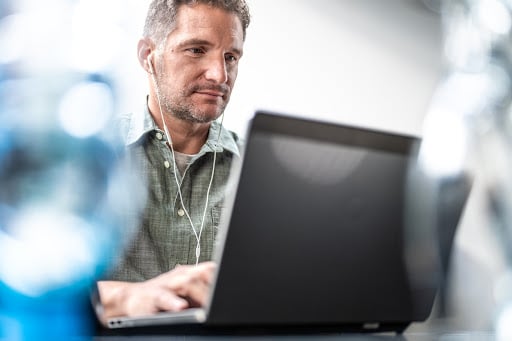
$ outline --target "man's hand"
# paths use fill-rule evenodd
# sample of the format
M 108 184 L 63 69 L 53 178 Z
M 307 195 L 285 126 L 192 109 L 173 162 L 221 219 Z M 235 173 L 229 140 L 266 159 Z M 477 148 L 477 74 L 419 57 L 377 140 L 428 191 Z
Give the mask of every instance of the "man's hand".
M 103 281 L 97 282 L 103 310 L 103 323 L 108 318 L 116 316 L 137 316 L 148 315 L 163 311 L 179 311 L 187 308 L 204 306 L 208 297 L 209 288 L 212 281 L 215 264 L 211 262 L 206 262 L 196 265 L 178 266 L 172 270 L 147 281 L 135 283 L 114 281 Z

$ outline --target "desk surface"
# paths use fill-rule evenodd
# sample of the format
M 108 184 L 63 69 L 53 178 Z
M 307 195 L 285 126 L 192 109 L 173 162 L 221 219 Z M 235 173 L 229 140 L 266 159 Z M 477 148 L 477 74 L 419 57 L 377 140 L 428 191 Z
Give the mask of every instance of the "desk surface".
M 281 330 L 277 332 L 270 329 L 257 329 L 253 332 L 241 329 L 225 329 L 219 332 L 211 333 L 207 331 L 181 330 L 172 327 L 147 329 L 100 330 L 94 341 L 116 341 L 135 340 L 148 341 L 171 340 L 244 340 L 338 340 L 392 340 L 415 341 L 429 341 L 434 340 L 455 341 L 472 340 L 487 341 L 496 340 L 495 334 L 491 331 L 465 330 L 456 330 L 449 325 L 441 323 L 431 324 L 420 323 L 413 324 L 402 334 L 389 333 L 369 334 L 362 334 L 344 333 L 340 331 L 303 328 L 299 330 Z
M 341 334 L 319 335 L 315 334 L 305 335 L 246 335 L 242 336 L 238 335 L 208 335 L 157 335 L 117 336 L 99 336 L 94 338 L 94 341 L 126 341 L 135 339 L 139 341 L 182 340 L 192 341 L 197 340 L 230 340 L 234 341 L 241 340 L 249 340 L 253 341 L 264 340 L 300 340 L 304 341 L 313 340 L 351 340 L 358 341 L 371 340 L 379 341 L 392 340 L 415 341 L 430 341 L 435 340 L 458 341 L 474 340 L 485 341 L 492 341 L 496 340 L 494 334 L 485 332 L 460 332 L 456 333 L 405 333 L 401 335 L 384 334 L 374 335 L 346 334 Z

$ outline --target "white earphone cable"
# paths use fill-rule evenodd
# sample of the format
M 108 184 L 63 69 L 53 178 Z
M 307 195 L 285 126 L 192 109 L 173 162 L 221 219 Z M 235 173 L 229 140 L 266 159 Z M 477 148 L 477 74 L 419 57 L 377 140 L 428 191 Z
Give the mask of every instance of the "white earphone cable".
M 174 176 L 178 189 L 178 194 L 182 208 L 185 213 L 197 241 L 195 253 L 196 259 L 196 266 L 199 262 L 201 250 L 200 242 L 201 238 L 209 202 L 209 196 L 215 172 L 215 168 L 218 144 L 220 140 L 224 116 L 222 113 L 222 117 L 217 138 L 216 144 L 214 148 L 213 164 L 209 183 L 206 194 L 206 198 L 199 231 L 195 228 L 189 213 L 184 204 L 181 188 L 181 184 L 178 179 L 177 174 L 177 169 L 175 153 L 171 137 L 166 124 L 161 105 L 159 88 L 154 73 L 152 65 L 148 56 L 148 62 L 150 66 L 152 78 L 155 86 L 157 100 L 160 112 L 163 128 L 170 147 L 173 159 L 173 170 Z

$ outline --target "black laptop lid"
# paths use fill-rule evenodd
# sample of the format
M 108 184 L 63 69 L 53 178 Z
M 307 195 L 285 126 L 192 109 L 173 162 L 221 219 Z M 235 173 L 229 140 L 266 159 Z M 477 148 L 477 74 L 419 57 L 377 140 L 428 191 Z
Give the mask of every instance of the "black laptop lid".
M 359 324 L 371 327 L 386 324 L 404 324 L 425 319 L 432 308 L 433 293 L 424 307 L 415 307 L 403 258 L 404 243 L 404 202 L 407 167 L 418 138 L 342 125 L 326 123 L 258 111 L 252 121 L 247 138 L 246 150 L 223 249 L 208 318 L 209 324 L 313 324 L 332 325 Z

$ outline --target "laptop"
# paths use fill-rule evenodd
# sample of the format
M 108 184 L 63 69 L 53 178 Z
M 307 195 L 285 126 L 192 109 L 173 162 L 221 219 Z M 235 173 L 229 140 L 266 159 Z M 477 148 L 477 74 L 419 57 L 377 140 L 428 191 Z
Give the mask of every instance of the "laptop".
M 425 320 L 431 312 L 437 289 L 435 283 L 428 287 L 411 287 L 404 257 L 404 214 L 407 171 L 419 141 L 417 137 L 284 115 L 270 112 L 258 111 L 250 122 L 243 160 L 237 169 L 238 174 L 234 192 L 226 201 L 214 259 L 218 266 L 208 305 L 203 309 L 191 309 L 176 313 L 161 313 L 144 317 L 119 317 L 108 320 L 108 328 L 118 328 L 163 325 L 199 324 L 210 327 L 293 326 L 330 326 L 344 330 L 377 332 L 384 331 L 402 331 L 412 322 Z

